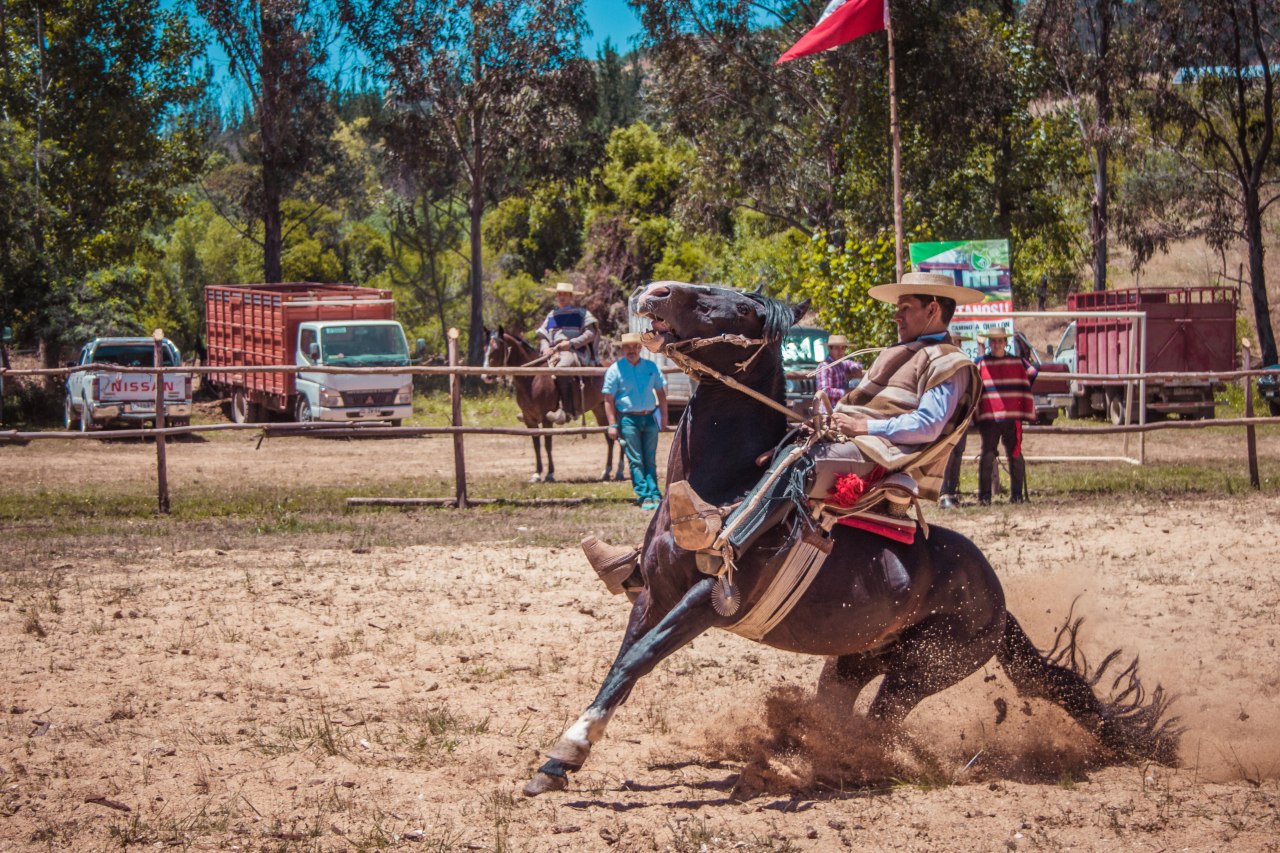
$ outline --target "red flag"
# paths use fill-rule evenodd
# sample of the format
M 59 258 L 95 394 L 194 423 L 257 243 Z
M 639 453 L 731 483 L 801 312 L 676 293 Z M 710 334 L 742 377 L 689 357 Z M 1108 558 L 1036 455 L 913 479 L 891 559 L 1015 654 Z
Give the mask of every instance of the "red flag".
M 778 59 L 775 65 L 796 58 L 827 50 L 873 32 L 885 29 L 888 12 L 887 0 L 830 0 L 818 23 Z

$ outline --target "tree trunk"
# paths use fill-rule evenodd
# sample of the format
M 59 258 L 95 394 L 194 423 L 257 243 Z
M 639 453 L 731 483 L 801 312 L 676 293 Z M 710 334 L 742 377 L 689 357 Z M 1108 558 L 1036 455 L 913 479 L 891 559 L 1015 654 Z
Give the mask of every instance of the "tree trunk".
M 1104 143 L 1096 147 L 1094 181 L 1095 194 L 1091 206 L 1090 232 L 1093 251 L 1094 291 L 1106 291 L 1108 252 L 1107 240 L 1108 190 L 1107 172 L 1108 154 L 1107 147 Z
M 483 297 L 482 220 L 484 209 L 484 183 L 485 167 L 483 145 L 480 136 L 480 121 L 475 121 L 472 128 L 473 160 L 469 199 L 470 231 L 470 311 L 467 360 L 470 365 L 481 365 L 483 360 Z
M 1100 0 L 1097 7 L 1097 77 L 1095 95 L 1097 110 L 1094 145 L 1095 149 L 1094 198 L 1091 208 L 1091 234 L 1094 252 L 1094 291 L 1105 291 L 1107 284 L 1109 183 L 1108 172 L 1112 111 L 1110 38 L 1113 22 L 1113 0 Z
M 264 279 L 267 283 L 283 282 L 282 261 L 282 240 L 281 187 L 275 171 L 264 164 L 263 173 L 264 204 L 263 211 L 264 238 L 263 245 Z
M 1259 200 L 1257 191 L 1248 191 L 1245 197 L 1244 213 L 1249 265 L 1249 278 L 1260 356 L 1265 367 L 1279 362 L 1276 341 L 1270 318 L 1269 298 L 1267 292 L 1264 264 L 1263 226 Z

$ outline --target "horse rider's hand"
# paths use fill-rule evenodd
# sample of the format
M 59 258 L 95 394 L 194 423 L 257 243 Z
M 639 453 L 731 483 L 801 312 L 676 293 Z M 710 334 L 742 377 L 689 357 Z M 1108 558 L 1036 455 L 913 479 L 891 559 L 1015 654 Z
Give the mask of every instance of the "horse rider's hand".
M 832 420 L 837 429 L 849 436 L 867 435 L 869 419 L 865 415 L 837 412 L 832 416 Z
M 561 352 L 569 350 L 572 346 L 571 342 L 567 340 L 562 340 L 557 342 L 554 349 Z

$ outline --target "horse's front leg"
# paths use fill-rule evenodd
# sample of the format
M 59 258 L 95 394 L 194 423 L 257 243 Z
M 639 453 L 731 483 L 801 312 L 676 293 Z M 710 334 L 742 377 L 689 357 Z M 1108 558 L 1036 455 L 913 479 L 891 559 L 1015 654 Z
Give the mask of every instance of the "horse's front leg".
M 649 631 L 629 645 L 625 643 L 593 702 L 548 751 L 548 758 L 523 789 L 524 795 L 531 796 L 567 787 L 567 773 L 578 770 L 586 760 L 594 743 L 602 738 L 612 714 L 626 699 L 636 682 L 672 653 L 683 647 L 699 635 L 723 620 L 711 606 L 711 593 L 717 578 L 707 577 L 695 584 L 671 610 Z
M 536 468 L 535 474 L 531 477 L 530 482 L 533 483 L 542 482 L 543 478 L 543 469 L 540 439 L 539 435 L 532 435 L 532 439 L 535 456 Z
M 554 463 L 552 453 L 552 435 L 544 435 L 547 460 L 547 469 L 544 482 L 554 482 Z

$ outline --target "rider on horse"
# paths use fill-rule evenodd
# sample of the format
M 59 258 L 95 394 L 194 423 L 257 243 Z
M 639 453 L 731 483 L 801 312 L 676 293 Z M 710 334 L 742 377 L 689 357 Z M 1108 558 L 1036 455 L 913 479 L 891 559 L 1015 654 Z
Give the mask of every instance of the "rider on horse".
M 850 470 L 865 477 L 888 471 L 907 471 L 914 477 L 920 498 L 936 500 L 951 447 L 959 440 L 974 412 L 981 387 L 974 364 L 950 339 L 947 328 L 957 305 L 981 301 L 982 293 L 956 285 L 950 276 L 932 273 L 907 273 L 900 282 L 875 286 L 868 291 L 873 298 L 895 305 L 899 343 L 883 351 L 859 384 L 836 403 L 831 424 L 851 440 L 860 458 Z M 668 486 L 673 535 L 680 546 L 696 551 L 711 545 L 725 524 L 725 541 L 739 557 L 760 536 L 788 512 L 787 500 L 764 500 L 752 516 L 735 524 L 735 513 L 722 522 L 724 511 L 702 500 L 685 480 Z M 589 560 L 611 589 L 619 591 L 639 552 L 588 539 L 582 544 Z M 745 501 L 741 513 L 752 512 Z
M 546 291 L 555 295 L 557 307 L 551 310 L 537 331 L 541 352 L 551 367 L 593 366 L 598 363 L 595 344 L 598 337 L 598 327 L 596 319 L 588 309 L 573 304 L 575 296 L 580 295 L 570 282 L 561 282 Z M 551 423 L 562 424 L 577 417 L 580 412 L 580 397 L 578 377 L 557 375 L 555 382 L 560 404 L 559 409 L 546 413 Z

